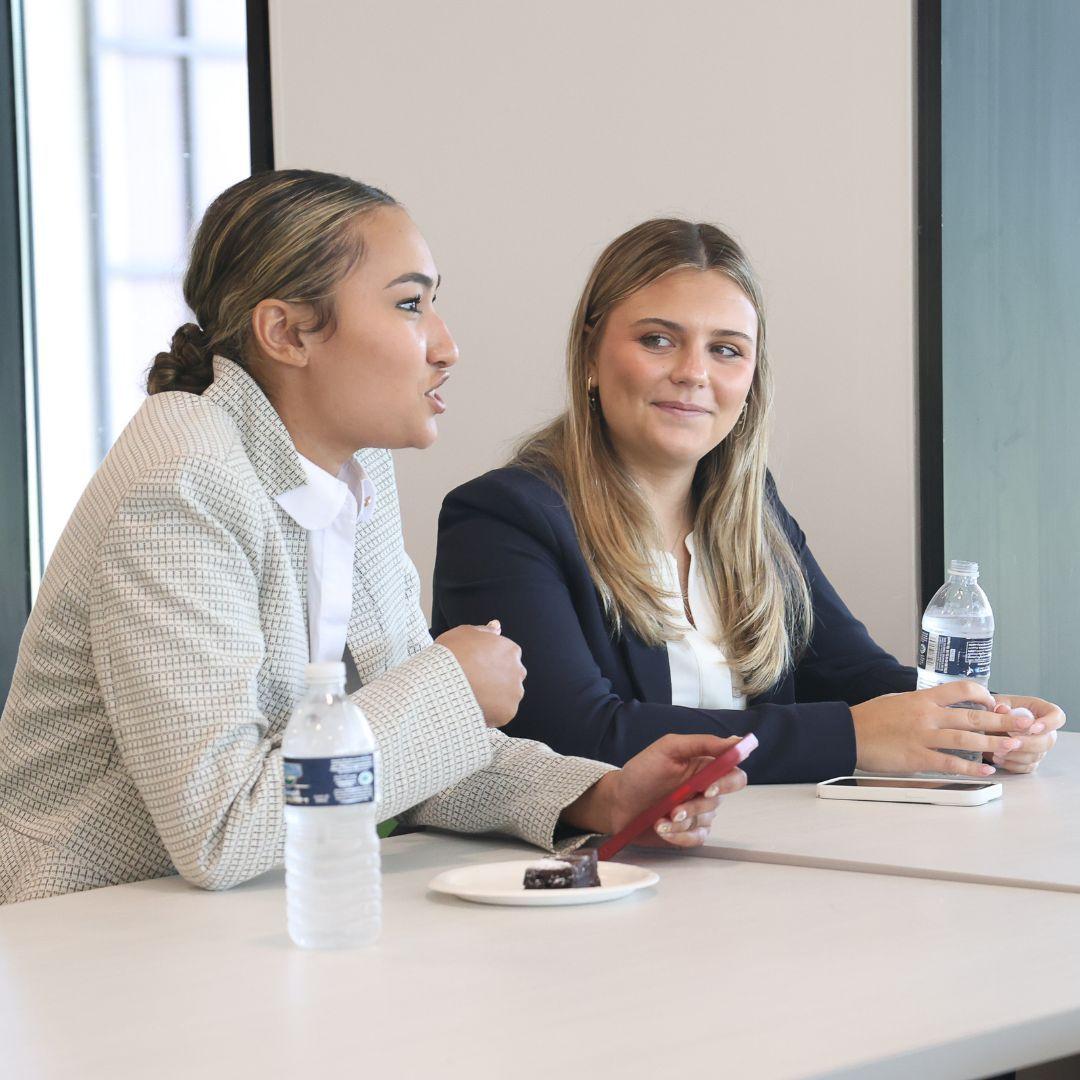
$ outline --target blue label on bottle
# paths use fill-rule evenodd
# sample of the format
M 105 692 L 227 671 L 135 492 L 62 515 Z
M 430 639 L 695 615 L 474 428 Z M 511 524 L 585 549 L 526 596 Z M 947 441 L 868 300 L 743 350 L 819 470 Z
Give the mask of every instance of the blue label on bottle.
M 376 767 L 373 753 L 326 758 L 284 758 L 285 805 L 310 807 L 350 805 L 374 802 L 375 797 Z
M 918 666 L 924 670 L 950 676 L 978 679 L 989 678 L 993 638 L 971 639 L 929 633 L 925 628 L 920 634 Z

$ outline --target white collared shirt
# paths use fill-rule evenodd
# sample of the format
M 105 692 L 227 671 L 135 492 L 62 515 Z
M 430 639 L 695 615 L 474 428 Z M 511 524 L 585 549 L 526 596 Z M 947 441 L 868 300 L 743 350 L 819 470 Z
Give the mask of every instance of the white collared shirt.
M 685 538 L 690 560 L 688 581 L 689 607 L 695 623 L 689 622 L 683 602 L 676 557 L 671 552 L 657 552 L 655 561 L 658 583 L 662 586 L 673 621 L 684 634 L 681 638 L 667 643 L 673 704 L 707 709 L 745 709 L 747 698 L 737 690 L 726 656 L 717 642 L 721 636 L 718 618 L 709 597 L 695 552 L 693 532 Z
M 337 661 L 343 659 L 352 604 L 352 582 L 356 526 L 371 519 L 375 509 L 376 489 L 358 462 L 350 457 L 336 477 L 299 454 L 307 480 L 306 484 L 277 496 L 276 502 L 308 533 L 307 586 L 309 653 L 311 662 Z

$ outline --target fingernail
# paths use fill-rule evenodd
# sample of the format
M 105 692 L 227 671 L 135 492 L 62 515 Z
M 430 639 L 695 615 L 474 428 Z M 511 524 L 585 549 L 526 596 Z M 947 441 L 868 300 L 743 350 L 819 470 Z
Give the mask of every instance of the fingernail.
M 1017 749 L 1022 745 L 1022 741 L 1017 738 L 1008 738 L 1003 744 L 1004 748 L 1008 750 Z
M 657 823 L 656 830 L 659 835 L 667 835 L 671 830 L 671 824 L 666 822 Z
M 714 784 L 707 789 L 705 793 L 705 798 L 716 798 L 719 794 L 719 786 Z
M 992 775 L 996 772 L 995 768 L 989 765 L 984 764 L 980 767 L 980 771 L 981 775 L 987 776 Z
M 681 822 L 687 818 L 687 812 L 684 810 L 680 810 L 676 815 L 675 813 L 673 820 L 676 822 Z
M 1037 734 L 1042 733 L 1045 729 L 1045 724 L 1041 722 L 1036 722 L 1028 729 L 1030 734 Z

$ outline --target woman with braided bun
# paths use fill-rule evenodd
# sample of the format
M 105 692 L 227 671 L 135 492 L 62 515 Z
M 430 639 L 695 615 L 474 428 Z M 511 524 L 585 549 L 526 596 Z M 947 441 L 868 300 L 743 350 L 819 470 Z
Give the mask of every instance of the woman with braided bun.
M 494 625 L 453 627 L 432 642 L 418 604 L 418 577 L 403 548 L 390 448 L 430 446 L 445 403 L 438 392 L 458 359 L 455 343 L 433 306 L 439 279 L 430 251 L 407 213 L 386 193 L 347 178 L 302 169 L 258 174 L 229 188 L 208 208 L 194 241 L 183 294 L 197 321 L 181 327 L 148 373 L 148 398 L 95 474 L 54 551 L 25 632 L 0 728 L 0 903 L 176 873 L 205 888 L 225 888 L 275 866 L 283 855 L 282 735 L 309 661 L 347 661 L 352 695 L 367 715 L 381 749 L 384 779 L 381 815 L 465 831 L 505 831 L 549 849 L 616 829 L 727 747 L 730 741 L 711 735 L 662 739 L 618 770 L 501 734 L 523 694 L 520 649 Z M 661 823 L 657 843 L 700 845 L 721 794 L 746 783 L 738 771 Z

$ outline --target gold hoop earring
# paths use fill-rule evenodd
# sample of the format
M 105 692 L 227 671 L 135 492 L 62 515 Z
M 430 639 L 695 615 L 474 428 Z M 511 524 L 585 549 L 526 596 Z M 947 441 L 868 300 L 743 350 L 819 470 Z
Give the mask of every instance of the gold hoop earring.
M 587 379 L 587 384 L 586 391 L 589 408 L 592 413 L 597 413 L 599 409 L 599 397 L 598 390 L 594 390 L 593 385 L 593 379 L 590 374 Z
M 734 426 L 732 430 L 732 434 L 735 438 L 739 438 L 743 434 L 746 424 L 747 404 L 745 401 L 740 413 L 739 418 Z

